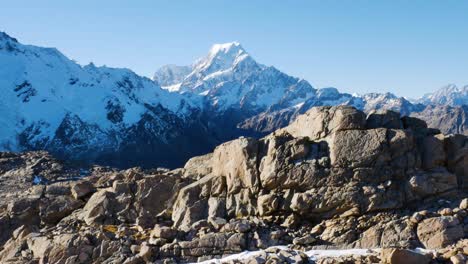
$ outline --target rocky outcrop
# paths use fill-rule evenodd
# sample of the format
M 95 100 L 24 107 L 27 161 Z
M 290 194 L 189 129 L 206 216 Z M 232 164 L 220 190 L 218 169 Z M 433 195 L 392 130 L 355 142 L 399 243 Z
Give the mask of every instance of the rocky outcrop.
M 109 263 L 150 263 L 156 261 L 200 261 L 245 251 L 261 251 L 260 257 L 248 259 L 254 263 L 270 261 L 333 263 L 328 261 L 382 261 L 386 263 L 399 263 L 403 260 L 438 261 L 466 258 L 461 245 L 468 234 L 467 149 L 467 138 L 461 135 L 447 136 L 427 127 L 424 122 L 414 118 L 401 118 L 394 112 L 376 112 L 367 116 L 352 107 L 319 107 L 307 112 L 292 124 L 261 139 L 241 138 L 219 145 L 212 154 L 193 158 L 182 168 L 171 171 L 159 169 L 151 170 L 131 169 L 122 171 L 98 167 L 91 168 L 88 176 L 78 180 L 50 182 L 33 186 L 0 207 L 0 229 L 4 229 L 0 262 L 12 261 L 25 262 L 37 260 L 68 263 L 104 262 Z M 341 256 L 334 259 L 304 257 L 304 250 L 331 248 L 372 248 L 381 253 L 367 256 Z M 4 167 L 4 178 L 25 165 L 19 161 L 17 166 Z M 434 254 L 419 254 L 412 250 L 418 247 L 433 250 Z M 270 251 L 272 246 L 284 246 L 283 251 Z

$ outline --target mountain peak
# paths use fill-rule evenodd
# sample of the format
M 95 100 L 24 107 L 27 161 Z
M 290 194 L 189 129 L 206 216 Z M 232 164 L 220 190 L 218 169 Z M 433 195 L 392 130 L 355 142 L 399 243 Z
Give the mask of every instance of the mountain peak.
M 231 43 L 214 44 L 209 51 L 208 55 L 201 59 L 196 62 L 194 66 L 194 71 L 199 73 L 204 76 L 217 72 L 228 70 L 246 59 L 250 58 L 250 56 L 243 48 L 240 43 L 236 42 L 229 42 Z
M 242 51 L 240 52 L 245 52 L 245 50 L 244 50 L 239 42 L 227 42 L 229 43 L 214 44 L 211 48 L 209 52 L 209 54 L 213 54 L 214 55 L 220 53 L 228 53 L 234 51 L 238 51 L 236 52 Z
M 12 42 L 14 43 L 18 43 L 18 40 L 12 37 L 6 33 L 1 31 L 0 32 L 0 43 L 8 43 L 12 44 Z
M 444 86 L 432 93 L 425 95 L 417 101 L 426 104 L 440 104 L 459 105 L 463 105 L 468 104 L 468 85 L 461 88 L 454 84 L 449 84 Z
M 17 39 L 14 38 L 8 35 L 7 33 L 0 31 L 0 41 L 8 41 L 6 40 L 12 41 L 16 43 L 18 42 Z
M 433 93 L 442 94 L 447 94 L 451 93 L 458 92 L 460 91 L 459 87 L 455 84 L 449 84 L 440 88 L 435 92 Z

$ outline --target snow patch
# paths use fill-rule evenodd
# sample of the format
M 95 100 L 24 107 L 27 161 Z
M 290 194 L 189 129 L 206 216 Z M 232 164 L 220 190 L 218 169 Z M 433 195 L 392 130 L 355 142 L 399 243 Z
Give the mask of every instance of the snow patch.
M 321 258 L 330 257 L 351 256 L 349 255 L 364 256 L 379 253 L 382 249 L 350 249 L 334 250 L 331 249 L 327 250 L 311 250 L 304 252 L 311 260 L 315 261 Z M 231 255 L 218 259 L 207 260 L 199 263 L 208 264 L 219 264 L 227 262 L 233 260 L 240 260 L 240 261 L 248 259 L 248 258 L 257 256 L 264 252 L 262 249 L 257 251 L 246 251 L 236 254 Z M 268 249 L 277 249 L 286 250 L 289 248 L 286 246 L 273 246 Z

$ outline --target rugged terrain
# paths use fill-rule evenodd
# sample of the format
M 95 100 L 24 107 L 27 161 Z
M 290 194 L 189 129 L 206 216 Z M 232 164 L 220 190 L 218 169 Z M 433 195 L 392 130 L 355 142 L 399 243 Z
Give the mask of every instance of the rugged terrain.
M 57 49 L 27 45 L 0 31 L 0 150 L 17 152 L 36 150 L 44 150 L 61 159 L 124 168 L 139 166 L 150 168 L 157 166 L 173 168 L 180 167 L 191 157 L 211 152 L 217 144 L 242 136 L 262 137 L 289 124 L 294 118 L 315 106 L 338 105 L 350 105 L 368 113 L 378 110 L 393 110 L 405 115 L 416 115 L 443 132 L 466 134 L 466 121 L 467 87 L 448 86 L 417 101 L 411 101 L 388 93 L 384 94 L 375 93 L 362 95 L 353 95 L 339 92 L 336 88 L 315 88 L 305 80 L 291 76 L 272 66 L 267 66 L 257 62 L 239 43 L 216 44 L 209 50 L 208 54 L 189 66 L 166 66 L 156 72 L 153 80 L 138 75 L 128 69 L 119 69 L 91 64 L 83 66 L 68 58 Z
M 2 153 L 0 157 L 0 231 L 0 263 L 166 263 L 203 261 L 247 251 L 252 253 L 236 255 L 216 261 L 234 263 L 379 263 L 466 263 L 468 254 L 468 138 L 462 135 L 443 135 L 436 129 L 429 129 L 424 121 L 389 111 L 379 111 L 368 115 L 350 106 L 334 107 L 316 107 L 297 117 L 291 124 L 260 139 L 242 137 L 219 145 L 212 153 L 190 159 L 183 168 L 172 170 L 157 169 L 147 170 L 136 168 L 121 170 L 96 166 L 82 168 L 78 165 L 58 161 L 44 152 Z

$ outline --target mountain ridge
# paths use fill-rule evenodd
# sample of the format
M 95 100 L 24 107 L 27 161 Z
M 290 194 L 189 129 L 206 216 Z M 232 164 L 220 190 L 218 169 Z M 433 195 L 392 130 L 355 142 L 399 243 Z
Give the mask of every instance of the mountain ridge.
M 288 124 L 298 115 L 315 106 L 334 105 L 350 105 L 369 113 L 376 110 L 394 110 L 406 115 L 422 113 L 418 116 L 429 121 L 435 118 L 434 114 L 447 115 L 447 111 L 422 111 L 427 107 L 423 102 L 413 103 L 404 98 L 389 93 L 379 94 L 351 95 L 330 87 L 317 89 L 305 80 L 288 75 L 271 66 L 266 66 L 256 62 L 240 43 L 233 43 L 214 45 L 207 55 L 190 66 L 170 66 L 156 73 L 152 80 L 124 68 L 96 67 L 93 63 L 82 66 L 69 59 L 56 48 L 45 48 L 22 44 L 5 33 L 0 33 L 0 124 L 4 127 L 0 132 L 0 149 L 10 151 L 46 150 L 61 158 L 126 167 L 138 165 L 151 167 L 156 166 L 176 167 L 180 165 L 190 157 L 206 153 L 219 143 L 242 136 L 263 136 Z M 465 131 L 455 118 L 448 118 L 449 125 L 442 126 L 445 133 Z M 166 86 L 160 86 L 158 82 L 177 86 L 172 91 Z M 462 96 L 444 93 L 445 97 L 458 98 Z M 453 89 L 453 93 L 460 93 L 465 90 Z

